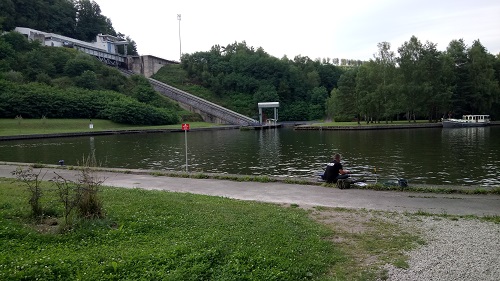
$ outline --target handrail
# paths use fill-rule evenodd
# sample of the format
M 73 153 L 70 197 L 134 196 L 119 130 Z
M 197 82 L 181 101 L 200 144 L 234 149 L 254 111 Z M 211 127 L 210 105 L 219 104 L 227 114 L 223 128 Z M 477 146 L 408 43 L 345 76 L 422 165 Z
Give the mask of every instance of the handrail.
M 178 95 L 182 96 L 184 98 L 188 100 L 188 104 L 201 110 L 204 108 L 196 107 L 197 103 L 199 104 L 215 110 L 215 112 L 209 112 L 213 114 L 217 112 L 223 112 L 223 114 L 216 117 L 218 117 L 227 121 L 232 122 L 224 115 L 229 115 L 233 117 L 229 119 L 235 119 L 239 120 L 238 124 L 243 125 L 251 125 L 259 123 L 257 120 L 251 118 L 216 104 L 196 96 L 174 87 L 149 77 L 150 82 L 154 85 L 158 86 L 173 92 Z M 191 100 L 194 102 L 189 102 Z
M 152 78 L 148 78 L 149 82 L 159 91 L 170 98 L 179 102 L 181 102 L 199 110 L 207 113 L 226 121 L 231 124 L 246 125 L 254 125 L 258 124 L 258 121 L 254 119 L 241 114 L 206 100 L 164 83 Z M 127 76 L 137 74 L 132 71 L 121 69 L 119 70 Z

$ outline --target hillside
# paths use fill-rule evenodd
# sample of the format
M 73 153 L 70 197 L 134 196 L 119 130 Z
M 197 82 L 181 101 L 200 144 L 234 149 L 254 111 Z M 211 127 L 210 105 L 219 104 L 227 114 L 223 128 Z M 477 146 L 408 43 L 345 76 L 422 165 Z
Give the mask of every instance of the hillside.
M 244 42 L 230 44 L 224 47 L 217 45 L 206 51 L 183 55 L 180 66 L 167 65 L 153 77 L 248 116 L 257 117 L 257 102 L 280 102 L 279 119 L 285 121 L 315 120 L 325 118 L 339 121 L 378 122 L 386 121 L 426 119 L 434 121 L 450 117 L 460 118 L 464 114 L 490 114 L 494 119 L 500 117 L 500 55 L 492 56 L 478 39 L 469 47 L 461 40 L 452 40 L 446 51 L 438 51 L 435 44 L 428 41 L 424 44 L 417 37 L 413 36 L 398 49 L 398 56 L 391 48 L 391 44 L 387 42 L 378 43 L 374 59 L 353 67 L 338 66 L 326 59 L 311 60 L 307 57 L 297 56 L 292 60 L 285 57 L 279 59 L 271 56 L 262 49 L 249 46 Z
M 12 31 L 16 27 L 24 27 L 47 32 L 54 33 L 80 40 L 89 42 L 95 39 L 98 34 L 107 34 L 120 37 L 130 42 L 127 47 L 127 54 L 132 55 L 137 55 L 137 47 L 135 41 L 131 38 L 122 33 L 115 30 L 110 19 L 101 13 L 99 5 L 92 0 L 53 0 L 49 1 L 41 0 L 2 0 L 0 3 L 0 31 Z M 122 46 L 119 53 L 125 53 Z
M 125 124 L 156 125 L 176 124 L 181 120 L 199 120 L 199 117 L 183 110 L 175 103 L 155 92 L 144 77 L 136 75 L 128 78 L 121 74 L 117 69 L 106 66 L 93 57 L 68 48 L 57 48 L 41 46 L 37 41 L 30 42 L 20 34 L 13 31 L 0 36 L 0 118 L 95 118 L 106 119 Z

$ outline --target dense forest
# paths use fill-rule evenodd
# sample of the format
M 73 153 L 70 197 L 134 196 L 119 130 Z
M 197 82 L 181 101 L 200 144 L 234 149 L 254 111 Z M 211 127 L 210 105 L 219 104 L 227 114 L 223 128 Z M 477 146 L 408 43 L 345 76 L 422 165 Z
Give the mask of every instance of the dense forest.
M 108 119 L 119 123 L 145 125 L 154 125 L 175 124 L 182 120 L 199 120 L 199 116 L 184 111 L 175 103 L 154 91 L 147 79 L 139 75 L 134 75 L 128 78 L 116 69 L 105 65 L 93 57 L 69 48 L 58 48 L 41 46 L 39 41 L 31 42 L 21 34 L 13 31 L 0 36 L 0 118 L 93 118 Z
M 463 114 L 490 114 L 496 118 L 500 117 L 500 54 L 495 57 L 487 52 L 486 48 L 477 40 L 473 42 L 472 46 L 467 47 L 463 40 L 455 40 L 451 41 L 445 51 L 438 51 L 436 44 L 428 41 L 424 45 L 413 35 L 408 41 L 398 48 L 398 57 L 390 48 L 390 44 L 386 42 L 378 43 L 378 50 L 373 59 L 358 68 L 353 68 L 345 72 L 338 81 L 338 87 L 332 91 L 327 101 L 327 114 L 338 120 L 353 119 L 369 121 L 392 120 L 402 118 L 413 120 L 417 118 L 426 118 L 430 121 L 442 118 L 456 117 L 460 118 Z
M 143 125 L 156 125 L 175 124 L 182 120 L 200 120 L 200 116 L 185 111 L 175 103 L 154 91 L 147 79 L 137 74 L 128 78 L 116 69 L 106 66 L 93 57 L 69 48 L 56 48 L 43 46 L 37 41 L 31 42 L 21 34 L 10 31 L 17 26 L 27 27 L 43 31 L 56 33 L 86 41 L 95 40 L 95 36 L 100 33 L 110 34 L 122 37 L 126 36 L 115 32 L 110 19 L 101 14 L 100 8 L 94 1 L 82 0 L 75 1 L 63 0 L 42 1 L 38 0 L 2 0 L 0 4 L 0 27 L 2 31 L 0 38 L 0 118 L 94 118 L 107 119 L 120 123 Z M 128 37 L 128 54 L 137 54 L 135 42 Z
M 224 47 L 215 45 L 208 51 L 182 55 L 182 68 L 185 73 L 163 70 L 155 76 L 188 90 L 193 89 L 192 84 L 206 88 L 205 97 L 246 115 L 256 116 L 257 102 L 272 101 L 280 101 L 280 120 L 310 120 L 326 118 L 341 121 L 378 122 L 404 119 L 408 120 L 425 119 L 431 121 L 450 116 L 460 117 L 464 114 L 490 114 L 497 119 L 500 115 L 500 54 L 495 57 L 487 52 L 478 39 L 469 47 L 461 40 L 452 40 L 445 51 L 438 51 L 436 44 L 429 42 L 422 44 L 414 35 L 398 49 L 398 57 L 388 42 L 379 43 L 374 52 L 374 58 L 367 62 L 340 66 L 333 61 L 297 56 L 292 60 L 285 57 L 280 59 L 270 56 L 261 48 L 248 47 L 245 42 L 230 44 Z M 176 75 L 181 78 L 173 79 L 165 76 Z
M 209 51 L 183 55 L 181 62 L 183 68 L 187 73 L 185 82 L 198 84 L 211 90 L 216 99 L 223 100 L 224 105 L 249 116 L 255 116 L 257 111 L 257 102 L 281 101 L 280 114 L 280 120 L 310 120 L 323 118 L 325 113 L 325 102 L 331 90 L 336 87 L 337 81 L 342 73 L 340 68 L 332 64 L 313 61 L 306 57 L 298 56 L 292 61 L 286 58 L 278 59 L 269 55 L 262 48 L 254 49 L 244 42 L 231 44 L 225 47 L 215 46 Z
M 98 4 L 93 1 L 87 0 L 52 0 L 48 1 L 44 0 L 2 0 L 0 3 L 0 30 L 6 31 L 10 31 L 17 27 L 26 27 L 46 32 L 54 33 L 89 42 L 94 41 L 98 33 L 114 35 L 130 42 L 127 47 L 127 54 L 133 55 L 137 55 L 137 47 L 135 42 L 128 36 L 115 30 L 112 25 L 111 19 L 101 14 L 101 10 Z M 124 50 L 119 50 L 122 54 Z

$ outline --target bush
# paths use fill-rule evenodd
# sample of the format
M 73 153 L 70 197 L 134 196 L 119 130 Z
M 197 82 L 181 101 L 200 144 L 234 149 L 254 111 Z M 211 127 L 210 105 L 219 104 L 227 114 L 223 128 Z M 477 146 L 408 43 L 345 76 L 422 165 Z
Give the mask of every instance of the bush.
M 41 219 L 43 215 L 43 210 L 42 205 L 40 200 L 42 196 L 41 181 L 43 180 L 43 176 L 40 176 L 41 172 L 40 170 L 38 173 L 34 172 L 32 167 L 25 169 L 19 167 L 11 173 L 16 176 L 17 180 L 23 182 L 28 188 L 30 194 L 29 203 L 31 207 L 32 213 L 33 218 Z
M 60 89 L 43 84 L 33 83 L 22 85 L 0 80 L 0 103 L 2 106 L 2 111 L 0 111 L 0 118 L 13 118 L 21 114 L 24 118 L 40 118 L 43 116 L 50 118 L 91 118 L 108 119 L 117 123 L 147 125 L 162 125 L 175 124 L 179 122 L 179 118 L 176 111 L 159 108 L 139 102 L 134 99 L 112 91 L 91 91 L 79 88 Z
M 175 124 L 179 122 L 177 115 L 164 109 L 156 108 L 152 106 L 142 104 L 136 101 L 123 99 L 111 102 L 104 111 L 106 118 L 114 122 L 119 123 L 142 125 L 160 125 Z
M 76 58 L 71 59 L 67 61 L 64 67 L 64 70 L 65 74 L 71 77 L 74 77 L 82 75 L 85 71 L 95 71 L 97 67 L 95 59 L 87 55 L 82 54 L 78 54 Z

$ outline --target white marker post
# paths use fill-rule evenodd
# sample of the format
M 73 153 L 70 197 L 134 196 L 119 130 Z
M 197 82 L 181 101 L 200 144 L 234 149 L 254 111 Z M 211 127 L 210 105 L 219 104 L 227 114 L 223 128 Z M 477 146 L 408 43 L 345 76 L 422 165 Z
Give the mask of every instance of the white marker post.
M 185 147 L 186 163 L 186 172 L 188 172 L 188 154 L 187 137 L 187 132 L 190 128 L 190 125 L 188 124 L 182 124 L 182 130 L 186 131 L 185 132 Z

